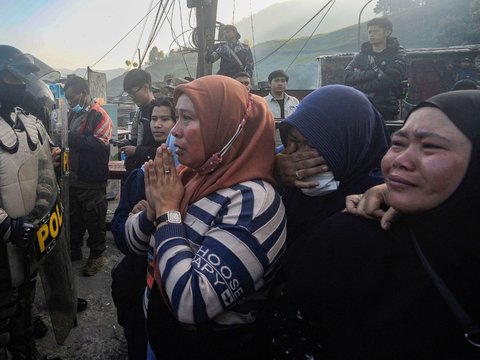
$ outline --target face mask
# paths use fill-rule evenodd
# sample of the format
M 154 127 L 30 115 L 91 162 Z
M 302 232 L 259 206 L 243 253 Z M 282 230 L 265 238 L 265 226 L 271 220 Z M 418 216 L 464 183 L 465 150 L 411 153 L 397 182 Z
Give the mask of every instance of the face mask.
M 79 103 L 72 108 L 70 109 L 75 113 L 80 113 L 85 110 L 86 104 L 87 99 L 85 98 L 84 97 L 84 101 L 83 105 L 80 105 L 81 98 L 80 96 Z
M 319 184 L 314 188 L 302 188 L 301 190 L 305 195 L 310 196 L 322 196 L 330 193 L 338 189 L 339 182 L 335 180 L 333 172 L 329 171 L 304 179 L 304 181 L 317 181 Z
M 81 104 L 77 104 L 76 106 L 71 109 L 74 113 L 79 113 L 83 111 L 84 109 L 84 107 L 82 106 L 79 105 Z

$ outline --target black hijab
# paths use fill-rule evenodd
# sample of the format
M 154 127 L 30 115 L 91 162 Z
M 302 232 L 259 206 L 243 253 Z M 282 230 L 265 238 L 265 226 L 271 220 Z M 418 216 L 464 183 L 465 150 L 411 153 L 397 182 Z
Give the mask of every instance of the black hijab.
M 465 209 L 475 210 L 474 206 L 478 206 L 480 190 L 480 101 L 480 91 L 476 90 L 463 90 L 461 91 L 453 91 L 439 94 L 416 106 L 407 117 L 406 122 L 413 112 L 424 107 L 433 107 L 442 111 L 450 120 L 470 141 L 472 145 L 472 152 L 470 161 L 465 175 L 461 183 L 454 193 L 442 204 L 438 207 L 427 212 L 424 216 L 428 217 L 433 216 L 445 216 L 445 213 L 451 212 L 457 215 L 463 213 Z
M 478 209 L 480 202 L 480 90 L 465 90 L 444 93 L 437 95 L 418 105 L 412 112 L 424 107 L 434 107 L 446 114 L 450 120 L 470 141 L 472 145 L 472 151 L 470 161 L 465 174 L 459 186 L 449 198 L 437 207 L 420 214 L 413 214 L 405 216 L 401 223 L 405 221 L 413 231 L 421 248 L 431 265 L 445 282 L 468 314 L 480 323 L 480 231 Z
M 374 170 L 379 169 L 381 160 L 388 148 L 389 138 L 383 118 L 365 94 L 353 88 L 341 85 L 330 85 L 315 90 L 301 101 L 296 111 L 283 122 L 281 130 L 282 140 L 286 146 L 288 131 L 291 127 L 296 128 L 320 153 L 335 176 L 336 180 L 340 182 L 338 190 L 328 195 L 311 197 L 303 194 L 298 188 L 288 188 L 283 197 L 286 208 L 288 223 L 288 235 L 289 242 L 294 241 L 312 226 L 344 208 L 346 195 L 357 193 L 362 193 L 372 186 L 383 182 L 383 177 L 374 174 Z

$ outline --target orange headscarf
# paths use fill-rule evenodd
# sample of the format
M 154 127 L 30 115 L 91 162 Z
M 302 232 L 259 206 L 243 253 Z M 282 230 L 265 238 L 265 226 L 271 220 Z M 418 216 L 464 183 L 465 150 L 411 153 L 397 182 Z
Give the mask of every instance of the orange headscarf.
M 219 151 L 232 139 L 244 117 L 246 119 L 243 129 L 233 144 L 223 156 L 222 162 L 212 172 L 208 173 L 185 167 L 180 174 L 185 188 L 185 192 L 180 207 L 180 211 L 185 214 L 189 205 L 218 190 L 249 180 L 260 179 L 274 184 L 273 173 L 275 150 L 275 142 L 274 138 L 275 124 L 269 108 L 263 98 L 249 93 L 243 84 L 229 77 L 217 75 L 212 75 L 199 78 L 187 84 L 178 85 L 174 92 L 174 104 L 183 93 L 188 96 L 193 104 L 200 123 L 201 136 L 204 146 L 206 160 Z

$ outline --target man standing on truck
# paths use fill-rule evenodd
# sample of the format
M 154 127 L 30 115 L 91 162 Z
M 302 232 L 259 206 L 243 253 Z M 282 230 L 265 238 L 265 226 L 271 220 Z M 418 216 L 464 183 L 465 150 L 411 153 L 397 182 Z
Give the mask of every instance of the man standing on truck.
M 399 110 L 399 104 L 398 99 L 401 98 L 403 91 L 402 81 L 405 77 L 406 67 L 406 52 L 404 48 L 399 45 L 397 38 L 390 36 L 393 28 L 391 21 L 385 17 L 371 19 L 367 24 L 367 28 L 369 41 L 362 44 L 360 53 L 356 54 L 352 60 L 345 69 L 344 76 L 345 84 L 353 87 L 367 94 L 383 116 L 385 120 L 390 120 L 395 118 Z
M 253 74 L 254 62 L 252 53 L 250 47 L 246 44 L 239 41 L 241 36 L 236 27 L 232 25 L 224 25 L 220 31 L 226 41 L 215 45 L 213 49 L 207 52 L 205 59 L 207 63 L 213 63 L 221 58 L 220 67 L 217 74 L 232 77 L 237 73 L 241 71 L 247 72 L 252 79 Z

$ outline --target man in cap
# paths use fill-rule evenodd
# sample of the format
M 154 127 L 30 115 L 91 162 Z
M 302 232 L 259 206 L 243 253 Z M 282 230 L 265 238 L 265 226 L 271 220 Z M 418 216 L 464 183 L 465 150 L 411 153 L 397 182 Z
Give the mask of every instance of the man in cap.
M 208 51 L 205 58 L 207 62 L 212 63 L 221 58 L 220 67 L 217 74 L 232 77 L 239 72 L 247 72 L 252 78 L 253 74 L 254 63 L 252 53 L 250 47 L 246 44 L 239 41 L 241 36 L 234 25 L 226 25 L 220 30 L 226 40 L 227 41 L 216 45 L 213 50 Z

